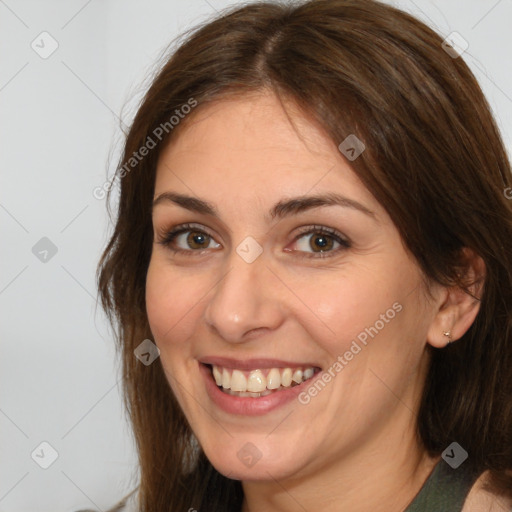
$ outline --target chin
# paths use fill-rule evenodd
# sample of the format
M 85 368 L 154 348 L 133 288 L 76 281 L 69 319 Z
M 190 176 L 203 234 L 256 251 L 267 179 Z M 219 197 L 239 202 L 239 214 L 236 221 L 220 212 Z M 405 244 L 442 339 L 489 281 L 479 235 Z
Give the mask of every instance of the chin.
M 247 440 L 237 440 L 233 439 L 229 446 L 223 448 L 217 444 L 212 450 L 205 449 L 206 456 L 217 471 L 226 477 L 231 479 L 247 481 L 260 481 L 285 479 L 295 474 L 300 469 L 301 463 L 295 458 L 296 450 L 292 447 L 287 451 L 288 457 L 284 456 L 270 444 L 263 446 L 261 442 L 256 441 L 253 443 Z M 255 448 L 257 443 L 260 448 Z

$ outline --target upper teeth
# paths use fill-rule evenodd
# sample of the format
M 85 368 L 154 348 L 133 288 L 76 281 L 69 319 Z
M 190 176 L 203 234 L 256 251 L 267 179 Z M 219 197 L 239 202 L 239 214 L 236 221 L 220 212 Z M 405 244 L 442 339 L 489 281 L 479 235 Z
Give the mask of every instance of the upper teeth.
M 315 371 L 313 367 L 291 369 L 293 368 L 285 368 L 257 369 L 247 372 L 235 369 L 228 369 L 213 365 L 213 374 L 216 384 L 225 389 L 242 392 L 262 392 L 267 389 L 271 390 L 277 389 L 281 386 L 290 387 L 294 381 L 297 385 L 310 378 L 314 375 Z

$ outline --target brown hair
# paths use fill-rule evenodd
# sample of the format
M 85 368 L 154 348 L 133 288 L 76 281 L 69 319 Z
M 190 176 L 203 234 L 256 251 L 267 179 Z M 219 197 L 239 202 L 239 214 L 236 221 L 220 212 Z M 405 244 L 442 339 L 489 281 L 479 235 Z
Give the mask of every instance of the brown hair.
M 366 149 L 351 165 L 366 187 L 385 208 L 424 274 L 430 281 L 470 290 L 461 270 L 465 265 L 461 248 L 468 247 L 485 261 L 486 278 L 478 316 L 463 338 L 441 350 L 430 347 L 431 361 L 418 418 L 418 437 L 431 455 L 438 455 L 454 440 L 464 447 L 477 470 L 491 470 L 493 490 L 511 496 L 512 440 L 512 202 L 504 194 L 512 184 L 510 163 L 488 104 L 473 75 L 461 57 L 453 59 L 441 46 L 442 38 L 414 17 L 375 0 L 319 0 L 286 4 L 259 2 L 225 11 L 218 18 L 193 30 L 171 55 L 151 85 L 129 130 L 118 172 L 164 122 L 192 98 L 198 102 L 195 112 L 208 102 L 269 88 L 281 98 L 294 100 L 311 119 L 315 119 L 337 145 L 352 133 L 365 143 Z M 194 464 L 194 436 L 171 390 L 159 360 L 146 368 L 134 356 L 134 350 L 145 338 L 152 338 L 145 307 L 145 280 L 152 249 L 153 236 L 151 212 L 157 160 L 164 145 L 193 119 L 193 112 L 141 160 L 119 176 L 120 192 L 115 229 L 98 265 L 98 283 L 102 304 L 116 328 L 122 364 L 125 401 L 135 433 L 140 465 L 140 511 L 171 510 L 239 510 L 243 495 L 241 483 L 218 474 L 201 450 Z

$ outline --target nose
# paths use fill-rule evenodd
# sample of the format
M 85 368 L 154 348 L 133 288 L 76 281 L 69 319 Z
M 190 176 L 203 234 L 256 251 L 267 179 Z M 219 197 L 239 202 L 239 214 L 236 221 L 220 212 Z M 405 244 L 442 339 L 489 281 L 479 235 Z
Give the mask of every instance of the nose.
M 247 263 L 235 251 L 230 259 L 228 269 L 215 287 L 204 311 L 204 320 L 209 328 L 226 341 L 233 343 L 240 343 L 252 339 L 254 335 L 277 329 L 284 320 L 284 306 L 279 297 L 279 280 L 268 267 L 263 257 L 258 257 L 253 263 Z

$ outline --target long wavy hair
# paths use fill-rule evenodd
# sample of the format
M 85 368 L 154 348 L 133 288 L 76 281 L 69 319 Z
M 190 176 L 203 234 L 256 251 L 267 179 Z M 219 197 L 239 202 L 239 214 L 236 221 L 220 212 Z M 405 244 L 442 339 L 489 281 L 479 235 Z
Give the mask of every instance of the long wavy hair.
M 441 36 L 407 13 L 373 0 L 316 0 L 291 3 L 258 2 L 227 9 L 214 19 L 191 30 L 165 60 L 141 103 L 127 136 L 116 176 L 120 189 L 113 232 L 96 271 L 101 301 L 114 330 L 121 357 L 125 403 L 134 431 L 140 466 L 139 509 L 144 512 L 198 510 L 219 512 L 240 510 L 243 497 L 241 482 L 224 477 L 208 462 L 170 388 L 159 359 L 149 366 L 141 365 L 133 351 L 145 338 L 152 339 L 145 303 L 145 281 L 153 243 L 151 208 L 158 157 L 168 141 L 184 130 L 197 111 L 210 102 L 269 88 L 281 99 L 293 99 L 306 115 L 318 122 L 336 145 L 354 133 L 367 148 L 350 166 L 391 217 L 407 247 L 428 280 L 472 292 L 463 272 L 467 265 L 462 248 L 469 248 L 485 261 L 486 273 L 479 314 L 465 336 L 443 349 L 427 348 L 432 354 L 417 421 L 417 437 L 431 456 L 438 456 L 454 440 L 469 452 L 468 463 L 483 471 L 490 470 L 492 491 L 512 496 L 512 183 L 510 162 L 490 108 L 473 74 L 461 57 L 456 58 L 443 49 Z M 193 99 L 196 108 L 171 129 L 169 118 Z M 133 155 L 148 144 L 148 137 L 158 144 L 136 160 Z

